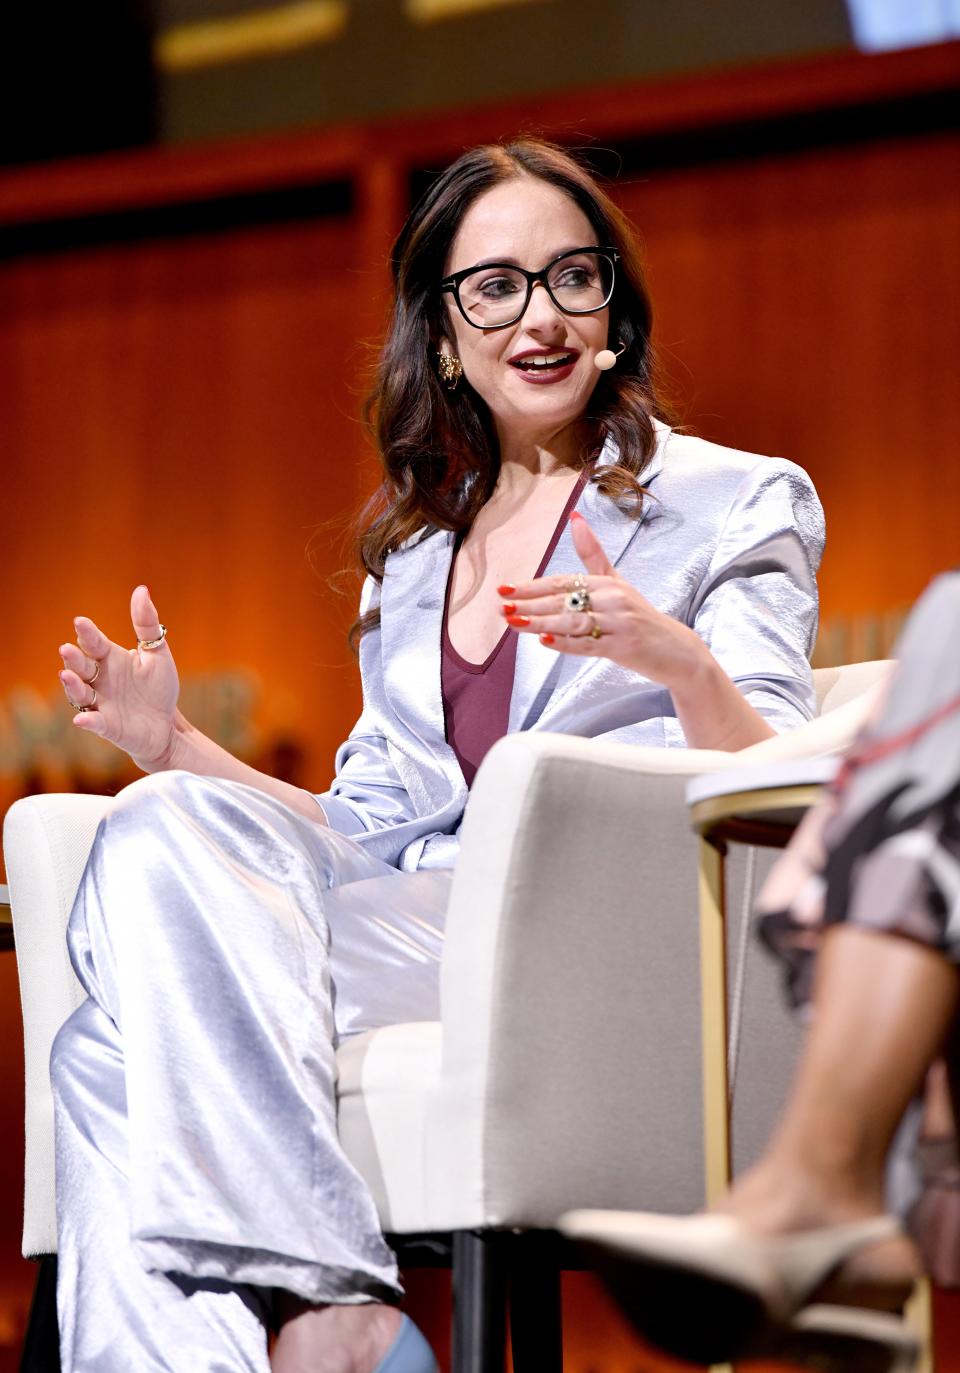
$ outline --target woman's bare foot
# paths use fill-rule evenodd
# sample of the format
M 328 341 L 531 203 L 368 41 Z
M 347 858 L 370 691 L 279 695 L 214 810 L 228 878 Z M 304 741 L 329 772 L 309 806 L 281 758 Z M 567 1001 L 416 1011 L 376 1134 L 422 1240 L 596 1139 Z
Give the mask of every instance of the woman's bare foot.
M 271 1359 L 272 1373 L 373 1373 L 397 1336 L 402 1317 L 399 1309 L 377 1302 L 356 1304 L 312 1306 L 287 1293 L 278 1299 L 278 1316 L 282 1322 Z

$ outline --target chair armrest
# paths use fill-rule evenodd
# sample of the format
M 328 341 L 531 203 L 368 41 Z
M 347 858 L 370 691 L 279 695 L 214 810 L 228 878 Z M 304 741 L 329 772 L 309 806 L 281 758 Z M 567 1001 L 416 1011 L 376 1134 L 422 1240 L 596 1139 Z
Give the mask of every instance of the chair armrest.
M 550 1227 L 561 1210 L 577 1205 L 684 1211 L 703 1204 L 703 1174 L 697 841 L 683 796 L 690 775 L 729 768 L 739 755 L 708 751 L 672 751 L 533 733 L 509 736 L 492 748 L 475 781 L 462 832 L 462 849 L 453 881 L 441 978 L 442 1062 L 428 1142 L 427 1167 L 439 1217 L 469 1226 L 482 1214 L 486 1222 Z M 782 1004 L 773 963 L 752 955 L 744 1024 L 750 1038 L 734 1104 L 734 1149 L 738 1168 L 756 1152 L 780 1106 L 796 1047 L 796 1028 Z M 739 937 L 747 854 L 741 849 L 727 865 L 731 947 Z M 760 877 L 770 859 L 761 856 L 755 868 Z
M 506 737 L 492 749 L 476 778 L 462 832 L 462 848 L 452 887 L 441 981 L 443 1036 L 441 1082 L 431 1136 L 438 1154 L 431 1167 L 439 1213 L 449 1218 L 466 1177 L 475 1178 L 483 1214 L 516 1224 L 551 1225 L 564 1205 L 632 1205 L 687 1210 L 702 1202 L 696 845 L 684 802 L 685 781 L 692 773 L 731 766 L 731 754 L 650 749 L 530 732 Z
M 54 794 L 29 797 L 15 803 L 6 814 L 3 831 L 4 853 L 11 899 L 24 1026 L 26 1105 L 26 1176 L 23 1251 L 26 1256 L 57 1251 L 53 1218 L 53 1125 L 48 1056 L 59 1027 L 84 998 L 68 958 L 64 929 L 98 824 L 113 802 L 110 797 Z
M 728 756 L 732 766 L 739 767 L 748 763 L 772 762 L 843 753 L 850 746 L 885 691 L 886 677 L 873 681 L 855 696 L 792 731 L 767 739 Z M 887 664 L 877 664 L 885 668 Z

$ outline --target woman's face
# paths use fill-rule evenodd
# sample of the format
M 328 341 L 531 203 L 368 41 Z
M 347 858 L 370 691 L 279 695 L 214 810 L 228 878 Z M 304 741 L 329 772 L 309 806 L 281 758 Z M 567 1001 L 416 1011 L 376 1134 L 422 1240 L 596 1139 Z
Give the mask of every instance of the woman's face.
M 600 375 L 593 362 L 597 353 L 607 347 L 609 307 L 584 315 L 566 315 L 556 306 L 541 282 L 534 286 L 525 313 L 516 323 L 497 329 L 477 329 L 464 320 L 451 293 L 447 293 L 447 330 L 453 350 L 462 362 L 465 377 L 490 408 L 500 438 L 544 440 L 582 416 Z M 537 272 L 557 256 L 572 249 L 598 245 L 596 235 L 584 213 L 563 191 L 534 177 L 520 176 L 483 193 L 467 212 L 452 243 L 445 267 L 445 276 L 488 261 L 514 264 Z M 547 359 L 550 365 L 535 362 L 536 358 Z

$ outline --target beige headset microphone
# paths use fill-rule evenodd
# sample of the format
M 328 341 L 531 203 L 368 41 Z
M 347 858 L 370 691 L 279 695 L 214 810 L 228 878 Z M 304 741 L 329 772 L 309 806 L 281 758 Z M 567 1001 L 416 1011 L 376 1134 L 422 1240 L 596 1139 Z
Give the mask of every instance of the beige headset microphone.
M 614 367 L 618 357 L 626 350 L 626 345 L 622 344 L 616 353 L 609 349 L 602 350 L 596 354 L 593 360 L 595 367 L 602 371 L 607 371 Z

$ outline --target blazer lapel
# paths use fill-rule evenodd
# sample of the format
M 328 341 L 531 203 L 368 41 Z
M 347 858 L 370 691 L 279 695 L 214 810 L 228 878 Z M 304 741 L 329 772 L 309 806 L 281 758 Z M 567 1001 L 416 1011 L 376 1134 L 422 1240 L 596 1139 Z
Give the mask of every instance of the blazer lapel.
M 455 755 L 445 740 L 445 726 L 441 690 L 441 640 L 444 599 L 452 556 L 454 534 L 441 530 L 389 560 L 382 590 L 382 657 L 385 694 L 395 714 L 417 736 L 427 752 L 455 777 L 460 771 Z
M 509 731 L 530 728 L 541 716 L 550 699 L 578 674 L 591 669 L 603 659 L 573 657 L 543 646 L 535 635 L 520 633 L 510 714 Z M 575 508 L 592 528 L 612 565 L 616 568 L 650 512 L 652 498 L 645 499 L 639 519 L 622 511 L 592 483 L 588 481 Z M 562 533 L 543 576 L 572 575 L 585 571 L 573 544 L 569 525 Z M 655 421 L 659 440 L 654 455 L 641 477 L 645 487 L 651 484 L 663 466 L 663 445 L 670 430 Z M 615 452 L 608 442 L 600 454 L 598 467 L 615 462 Z

